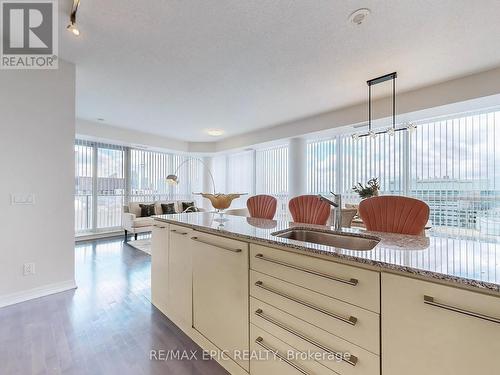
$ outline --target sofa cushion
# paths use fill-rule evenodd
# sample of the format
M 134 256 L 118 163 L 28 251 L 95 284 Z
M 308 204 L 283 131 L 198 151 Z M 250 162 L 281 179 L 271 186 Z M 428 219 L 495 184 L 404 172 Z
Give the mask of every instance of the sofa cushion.
M 141 212 L 141 217 L 147 217 L 152 216 L 156 214 L 155 209 L 155 204 L 140 204 Z
M 162 213 L 163 214 L 174 214 L 176 213 L 175 204 L 176 203 L 161 203 Z
M 154 222 L 154 219 L 150 217 L 138 217 L 140 218 L 136 218 L 133 222 L 133 225 L 135 228 L 152 226 Z
M 198 212 L 198 210 L 195 205 L 195 202 L 182 202 L 182 212 Z
M 177 207 L 177 202 L 175 201 L 157 201 L 156 203 L 155 201 L 155 206 L 156 214 L 158 215 L 162 215 L 163 213 L 162 205 L 170 204 L 174 204 L 174 213 L 176 213 L 178 212 Z

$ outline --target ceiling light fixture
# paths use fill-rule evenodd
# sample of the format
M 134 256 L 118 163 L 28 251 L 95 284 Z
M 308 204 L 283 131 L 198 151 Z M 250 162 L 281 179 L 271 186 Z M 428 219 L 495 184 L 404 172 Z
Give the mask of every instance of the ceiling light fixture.
M 350 14 L 348 18 L 351 23 L 357 26 L 361 25 L 371 13 L 370 9 L 366 8 L 362 8 L 356 10 Z
M 80 4 L 80 0 L 73 0 L 72 10 L 71 11 L 70 18 L 70 22 L 67 27 L 67 30 L 73 33 L 73 35 L 78 36 L 80 35 L 80 31 L 76 24 L 76 15 Z
M 393 72 L 367 81 L 368 89 L 369 87 L 368 100 L 368 132 L 363 134 L 353 134 L 352 137 L 353 141 L 363 137 L 368 137 L 371 139 L 376 139 L 379 134 L 387 134 L 390 136 L 394 136 L 396 132 L 403 131 L 403 130 L 414 131 L 416 128 L 416 124 L 409 122 L 405 123 L 404 127 L 396 128 L 396 88 L 395 84 L 397 76 L 397 72 Z M 392 79 L 392 126 L 385 130 L 381 131 L 374 131 L 372 128 L 372 97 L 371 90 L 372 86 Z
M 224 130 L 220 129 L 209 129 L 208 131 L 207 129 L 207 134 L 214 137 L 223 135 L 224 134 Z

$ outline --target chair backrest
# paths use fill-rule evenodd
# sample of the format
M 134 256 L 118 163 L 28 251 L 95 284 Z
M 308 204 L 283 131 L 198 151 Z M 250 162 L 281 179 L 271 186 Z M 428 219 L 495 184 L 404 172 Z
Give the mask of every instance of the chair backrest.
M 312 224 L 324 225 L 326 224 L 330 214 L 330 205 L 323 201 L 321 201 L 317 195 L 304 195 L 292 198 L 289 202 L 289 209 L 292 215 L 294 222 Z
M 258 195 L 250 197 L 247 201 L 247 206 L 249 213 L 250 217 L 269 219 L 273 219 L 276 212 L 277 206 L 277 200 L 275 197 L 268 195 Z
M 424 202 L 413 198 L 398 196 L 381 196 L 364 199 L 359 205 L 359 214 L 367 230 L 374 231 L 387 232 L 403 234 L 412 234 L 417 235 L 423 233 L 429 217 L 430 210 L 428 205 Z

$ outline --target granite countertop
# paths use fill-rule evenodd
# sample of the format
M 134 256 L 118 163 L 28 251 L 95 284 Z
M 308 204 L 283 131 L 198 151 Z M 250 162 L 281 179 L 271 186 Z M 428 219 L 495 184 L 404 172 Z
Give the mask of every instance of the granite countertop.
M 222 223 L 218 221 L 219 215 L 215 213 L 202 212 L 154 216 L 155 220 L 186 226 L 196 230 L 242 240 L 265 244 L 283 246 L 306 253 L 313 253 L 351 262 L 360 263 L 368 266 L 400 273 L 407 273 L 420 277 L 443 281 L 500 295 L 500 242 L 470 239 L 441 233 L 433 230 L 427 231 L 425 236 L 404 235 L 378 232 L 370 232 L 355 228 L 343 228 L 343 232 L 360 236 L 374 236 L 381 240 L 371 251 L 357 251 L 277 237 L 272 234 L 293 227 L 315 228 L 322 231 L 333 230 L 329 227 L 302 224 L 271 220 L 225 215 L 228 220 Z

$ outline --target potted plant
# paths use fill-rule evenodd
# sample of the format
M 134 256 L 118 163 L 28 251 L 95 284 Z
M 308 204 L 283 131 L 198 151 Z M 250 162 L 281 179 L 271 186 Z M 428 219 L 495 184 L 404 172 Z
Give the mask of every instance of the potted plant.
M 371 178 L 364 187 L 359 181 L 353 188 L 353 191 L 357 193 L 361 199 L 364 199 L 379 195 L 380 185 L 378 181 L 378 178 Z

